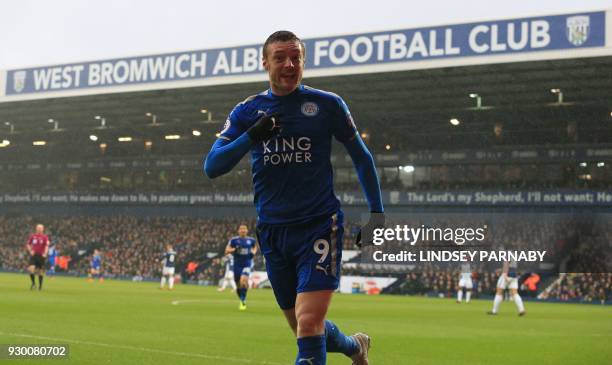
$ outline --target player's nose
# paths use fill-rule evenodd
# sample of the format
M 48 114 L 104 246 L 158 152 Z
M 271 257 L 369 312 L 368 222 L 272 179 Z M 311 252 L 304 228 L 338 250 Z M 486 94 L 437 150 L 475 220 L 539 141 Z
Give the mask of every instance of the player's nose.
M 290 57 L 287 57 L 285 63 L 284 62 L 284 67 L 292 68 L 296 66 L 294 64 Z

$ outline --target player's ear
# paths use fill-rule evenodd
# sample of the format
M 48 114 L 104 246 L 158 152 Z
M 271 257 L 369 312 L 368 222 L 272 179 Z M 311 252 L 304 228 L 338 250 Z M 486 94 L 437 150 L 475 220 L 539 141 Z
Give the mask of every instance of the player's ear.
M 267 61 L 266 56 L 262 56 L 262 64 L 265 70 L 268 71 L 269 71 L 269 65 Z

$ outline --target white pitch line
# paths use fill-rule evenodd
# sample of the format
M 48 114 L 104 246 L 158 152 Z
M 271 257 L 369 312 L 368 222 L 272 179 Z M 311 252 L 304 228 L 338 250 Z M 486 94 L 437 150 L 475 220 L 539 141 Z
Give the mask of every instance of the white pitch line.
M 173 305 L 178 305 L 182 303 L 200 302 L 206 301 L 203 299 L 193 299 L 191 300 L 174 300 L 170 303 Z
M 207 302 L 224 303 L 234 303 L 238 300 L 234 299 L 214 298 L 205 298 L 203 299 L 187 299 L 175 300 L 171 301 L 172 306 L 173 305 L 177 305 L 185 303 Z
M 189 357 L 202 358 L 214 360 L 222 360 L 250 364 L 273 365 L 285 365 L 279 363 L 264 361 L 253 360 L 221 356 L 217 355 L 210 355 L 198 353 L 194 353 L 170 351 L 133 346 L 125 345 L 119 345 L 95 342 L 75 340 L 71 339 L 21 334 L 0 332 L 0 335 L 47 340 L 53 341 L 95 346 L 113 348 L 139 351 Z

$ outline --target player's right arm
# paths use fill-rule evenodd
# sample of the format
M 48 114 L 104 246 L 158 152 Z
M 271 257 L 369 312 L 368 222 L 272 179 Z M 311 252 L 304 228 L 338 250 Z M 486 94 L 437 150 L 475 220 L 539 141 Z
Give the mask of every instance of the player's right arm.
M 237 165 L 242 158 L 251 148 L 255 144 L 266 140 L 278 133 L 279 129 L 278 118 L 278 114 L 262 115 L 246 110 L 245 103 L 241 103 L 236 106 L 227 119 L 224 128 L 220 133 L 220 137 L 215 142 L 205 160 L 204 165 L 205 174 L 212 179 L 231 171 L 233 167 Z M 249 127 L 246 126 L 248 120 L 257 121 Z
M 252 143 L 247 134 L 245 133 L 235 140 L 230 142 L 230 141 L 220 138 L 215 142 L 206 158 L 204 165 L 205 174 L 212 179 L 225 174 L 235 167 L 245 154 L 250 150 Z
M 30 236 L 27 241 L 25 247 L 26 245 L 26 249 L 30 255 L 34 255 L 33 248 L 32 250 L 32 245 L 31 240 L 32 242 L 32 236 Z
M 232 240 L 230 240 L 227 245 L 225 249 L 225 255 L 231 254 L 235 252 L 236 250 L 236 249 L 232 244 Z
M 237 104 L 229 115 L 222 130 L 219 134 L 218 138 L 213 145 L 204 162 L 204 171 L 207 176 L 212 179 L 222 175 L 230 171 L 242 158 L 251 148 L 252 142 L 245 132 L 246 128 L 243 122 L 244 118 L 243 114 L 244 103 Z

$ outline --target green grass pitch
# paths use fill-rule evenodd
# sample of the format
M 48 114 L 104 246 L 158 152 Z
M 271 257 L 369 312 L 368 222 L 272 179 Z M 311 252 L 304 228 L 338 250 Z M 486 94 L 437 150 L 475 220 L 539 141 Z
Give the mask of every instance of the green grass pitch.
M 84 364 L 152 364 L 168 365 L 191 364 L 253 364 L 292 365 L 295 354 L 295 342 L 269 290 L 250 290 L 248 296 L 248 311 L 239 313 L 237 297 L 228 291 L 219 294 L 215 288 L 177 285 L 175 291 L 160 291 L 155 283 L 139 283 L 112 281 L 88 283 L 85 279 L 63 278 L 46 279 L 43 292 L 29 290 L 28 275 L 0 274 L 0 344 L 70 344 L 70 358 L 61 363 Z M 335 295 L 329 315 L 346 334 L 364 330 L 373 337 L 370 359 L 371 365 L 466 364 L 518 365 L 533 364 L 612 364 L 612 308 L 590 305 L 526 303 L 527 316 L 519 318 L 513 303 L 504 302 L 498 316 L 486 316 L 492 302 L 476 300 L 469 304 L 456 304 L 453 300 L 395 296 Z M 0 363 L 19 364 L 58 363 L 54 360 L 0 360 Z M 350 364 L 350 360 L 341 355 L 330 354 L 328 364 Z

